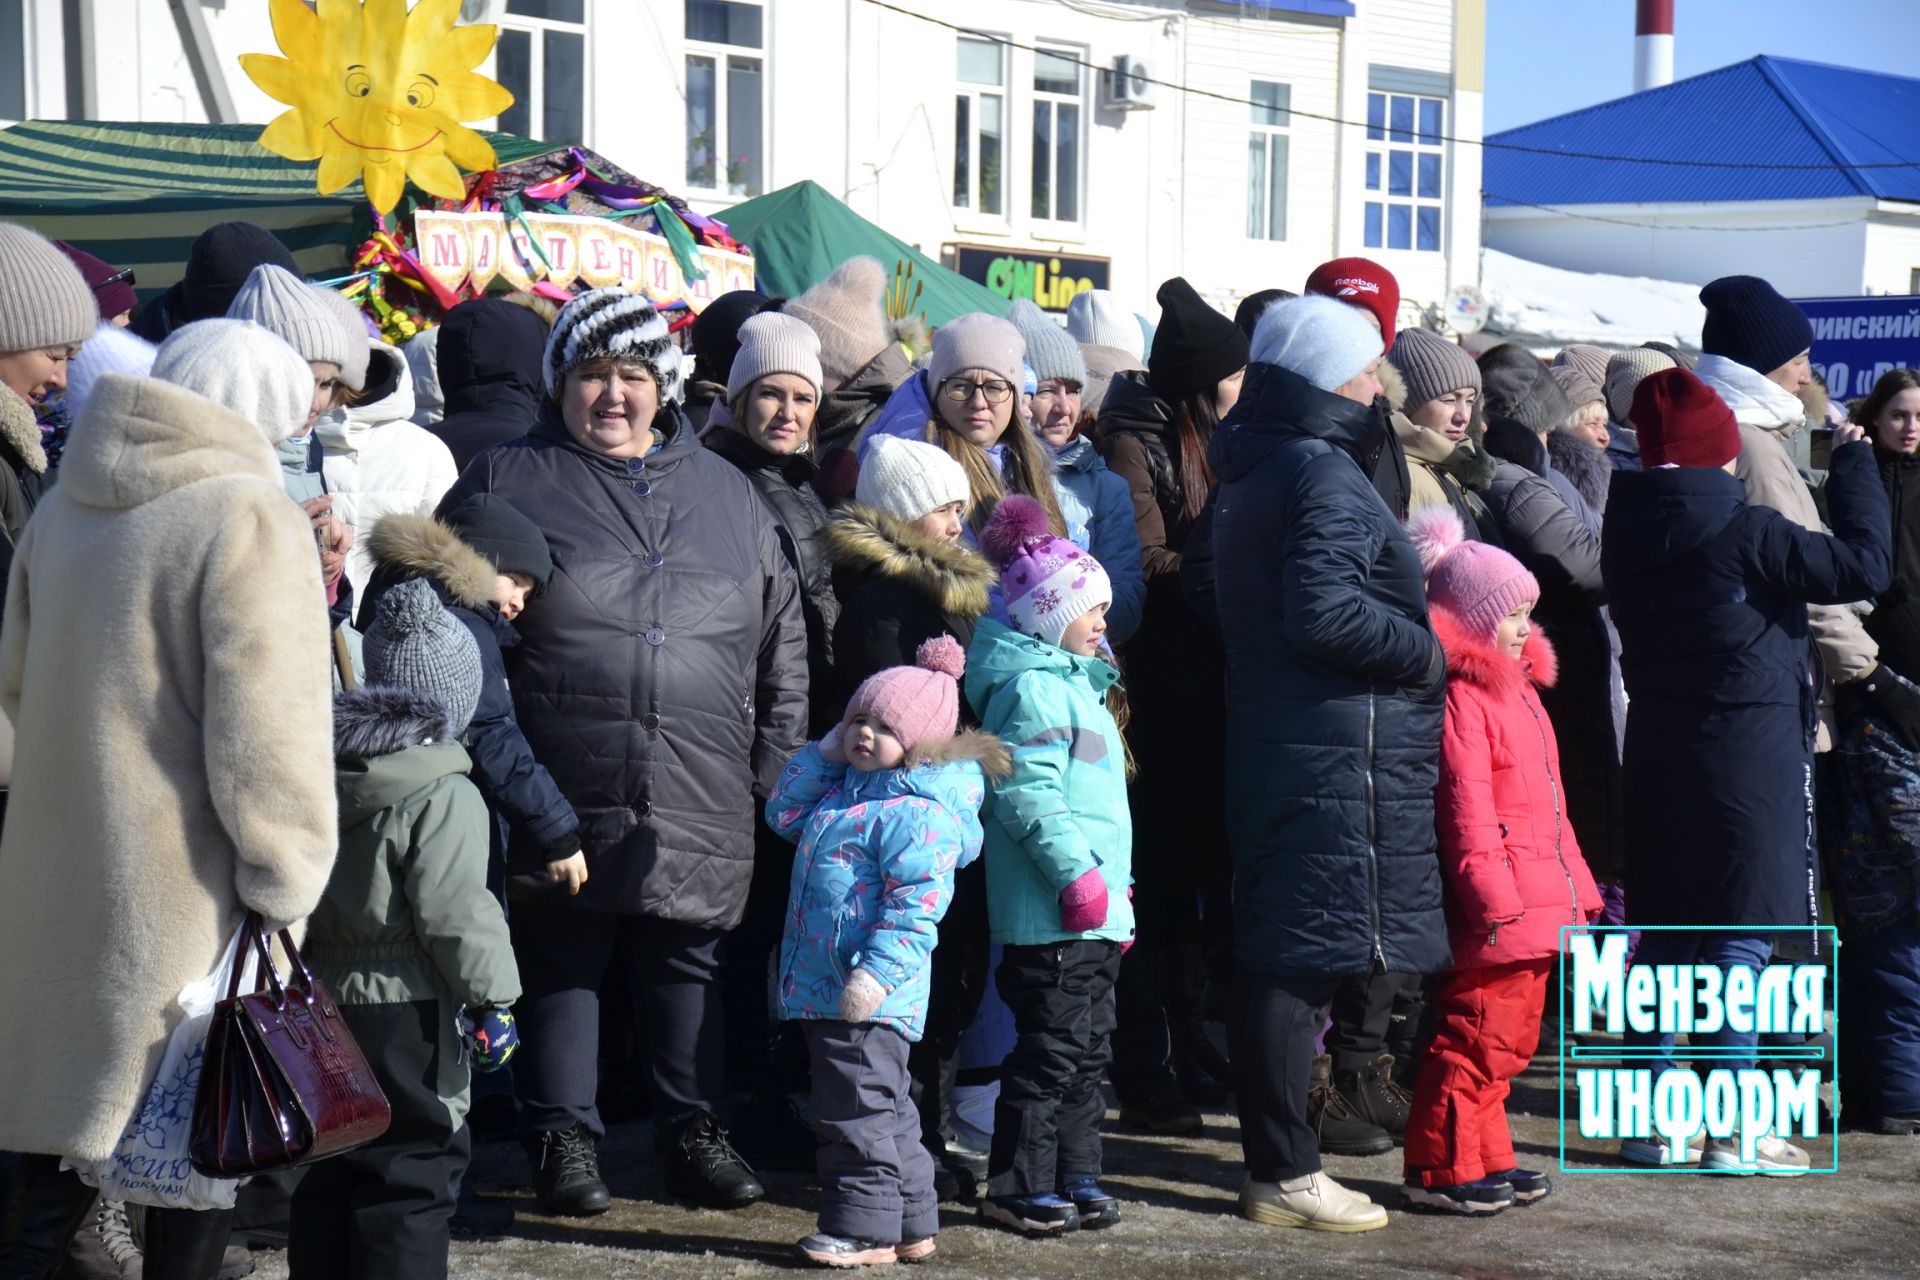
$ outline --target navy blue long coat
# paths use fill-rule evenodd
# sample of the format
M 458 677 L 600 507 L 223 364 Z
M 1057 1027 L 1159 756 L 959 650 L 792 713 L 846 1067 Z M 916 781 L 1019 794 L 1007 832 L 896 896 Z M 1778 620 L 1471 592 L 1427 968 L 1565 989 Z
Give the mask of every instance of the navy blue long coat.
M 1239 403 L 1211 441 L 1210 461 L 1220 481 L 1212 527 L 1216 599 L 1229 662 L 1227 797 L 1238 961 L 1264 972 L 1434 972 L 1449 963 L 1432 809 L 1444 710 L 1444 664 L 1427 620 L 1422 567 L 1400 524 L 1370 483 L 1365 465 L 1377 457 L 1385 425 L 1372 408 L 1329 394 L 1276 365 L 1250 364 Z
M 1835 450 L 1828 490 L 1835 535 L 1810 532 L 1771 508 L 1746 506 L 1742 483 L 1720 469 L 1680 468 L 1614 474 L 1604 523 L 1602 565 L 1629 701 L 1623 769 L 1629 919 L 1637 925 L 1753 925 L 1757 929 L 1818 924 L 1818 871 L 1813 840 L 1812 768 L 1818 692 L 1805 606 L 1849 603 L 1883 592 L 1889 580 L 1889 513 L 1869 444 L 1861 442 Z

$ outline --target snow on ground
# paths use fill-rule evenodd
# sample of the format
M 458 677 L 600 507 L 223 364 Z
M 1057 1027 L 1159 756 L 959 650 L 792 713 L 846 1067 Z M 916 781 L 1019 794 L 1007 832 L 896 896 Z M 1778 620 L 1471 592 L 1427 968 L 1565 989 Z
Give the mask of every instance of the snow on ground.
M 1704 316 L 1696 285 L 1642 278 L 1583 273 L 1547 266 L 1492 249 L 1484 251 L 1481 287 L 1489 305 L 1489 328 L 1535 346 L 1589 343 L 1615 348 L 1637 346 L 1651 339 L 1698 350 Z

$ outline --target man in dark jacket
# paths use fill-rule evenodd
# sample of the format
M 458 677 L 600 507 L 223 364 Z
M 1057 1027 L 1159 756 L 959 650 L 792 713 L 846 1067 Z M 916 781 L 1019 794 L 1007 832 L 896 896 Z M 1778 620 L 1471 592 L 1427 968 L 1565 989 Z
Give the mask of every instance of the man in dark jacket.
M 1217 599 L 1229 664 L 1227 809 L 1233 856 L 1236 952 L 1242 973 L 1234 1063 L 1248 1178 L 1240 1196 L 1243 1215 L 1268 1224 L 1352 1232 L 1386 1225 L 1386 1211 L 1322 1174 L 1307 1107 L 1313 1038 L 1341 974 L 1432 972 L 1448 963 L 1432 810 L 1443 713 L 1444 658 L 1428 625 L 1419 557 L 1359 462 L 1379 450 L 1384 423 L 1373 410 L 1384 343 L 1353 309 L 1309 296 L 1275 304 L 1260 319 L 1242 397 L 1212 442 L 1209 459 L 1221 481 L 1213 530 Z
M 525 436 L 539 414 L 542 398 L 542 352 L 547 340 L 547 326 L 534 311 L 502 299 L 482 297 L 460 303 L 448 312 L 439 332 L 439 368 L 446 413 L 431 429 L 448 447 L 460 470 L 489 448 Z

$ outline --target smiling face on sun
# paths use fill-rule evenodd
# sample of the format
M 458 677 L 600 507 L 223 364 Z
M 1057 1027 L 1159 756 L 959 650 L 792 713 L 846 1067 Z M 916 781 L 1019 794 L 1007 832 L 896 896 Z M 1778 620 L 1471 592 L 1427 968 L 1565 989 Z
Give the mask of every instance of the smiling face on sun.
M 369 201 L 384 214 L 397 205 L 409 178 L 423 190 L 450 200 L 465 198 L 460 169 L 485 170 L 496 163 L 491 145 L 460 121 L 490 119 L 512 104 L 513 96 L 499 84 L 475 72 L 496 43 L 495 25 L 455 26 L 461 0 L 422 0 L 409 12 L 403 0 L 320 0 L 312 11 L 298 0 L 269 0 L 273 28 L 284 57 L 247 53 L 239 59 L 248 76 L 272 98 L 292 108 L 272 121 L 259 137 L 262 147 L 295 161 L 319 160 L 317 189 L 327 195 L 362 177 Z

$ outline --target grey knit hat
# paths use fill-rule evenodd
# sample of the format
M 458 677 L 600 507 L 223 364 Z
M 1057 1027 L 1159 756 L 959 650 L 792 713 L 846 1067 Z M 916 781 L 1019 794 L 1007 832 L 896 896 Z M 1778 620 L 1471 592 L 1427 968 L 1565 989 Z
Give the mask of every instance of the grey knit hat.
M 1423 328 L 1400 329 L 1388 360 L 1400 373 L 1407 387 L 1406 410 L 1411 412 L 1441 396 L 1466 388 L 1481 392 L 1483 384 L 1479 366 L 1469 354 L 1457 344 Z
M 887 269 L 875 258 L 859 255 L 841 264 L 824 280 L 786 303 L 784 313 L 802 319 L 820 338 L 820 361 L 828 389 L 836 388 L 871 363 L 890 341 L 882 302 L 888 281 Z
M 415 577 L 390 589 L 379 599 L 376 620 L 364 637 L 363 652 L 368 683 L 421 692 L 439 698 L 447 709 L 452 733 L 456 738 L 466 731 L 476 709 L 483 678 L 479 648 L 470 630 L 447 610 L 428 581 Z
M 550 396 L 557 396 L 568 374 L 582 365 L 603 358 L 645 366 L 657 384 L 661 405 L 679 403 L 683 395 L 683 356 L 671 335 L 666 321 L 645 297 L 619 286 L 608 286 L 577 295 L 558 313 L 549 336 L 544 357 L 545 388 Z
M 1606 367 L 1603 390 L 1610 418 L 1615 422 L 1626 424 L 1634 395 L 1641 381 L 1655 372 L 1678 367 L 1676 362 L 1667 354 L 1651 348 L 1643 347 L 1619 352 L 1611 356 Z
M 1070 334 L 1029 299 L 1017 299 L 1009 307 L 1006 318 L 1019 331 L 1026 346 L 1026 362 L 1034 371 L 1039 382 L 1055 379 L 1074 383 L 1084 388 L 1088 381 L 1088 371 L 1079 345 Z
M 0 221 L 0 353 L 79 346 L 92 334 L 100 317 L 97 299 L 74 263 L 49 240 L 25 226 Z
M 1583 365 L 1574 363 L 1553 365 L 1549 371 L 1567 397 L 1570 406 L 1576 412 L 1592 402 L 1605 401 L 1602 386 L 1590 376 Z
M 1606 349 L 1590 344 L 1575 344 L 1564 345 L 1551 362 L 1551 368 L 1573 367 L 1585 375 L 1587 379 L 1597 386 L 1603 382 L 1610 353 Z
M 275 264 L 262 264 L 253 270 L 229 307 L 228 318 L 255 322 L 285 341 L 308 362 L 332 362 L 341 368 L 341 380 L 356 392 L 364 387 L 370 348 L 363 323 L 339 294 L 313 286 Z

